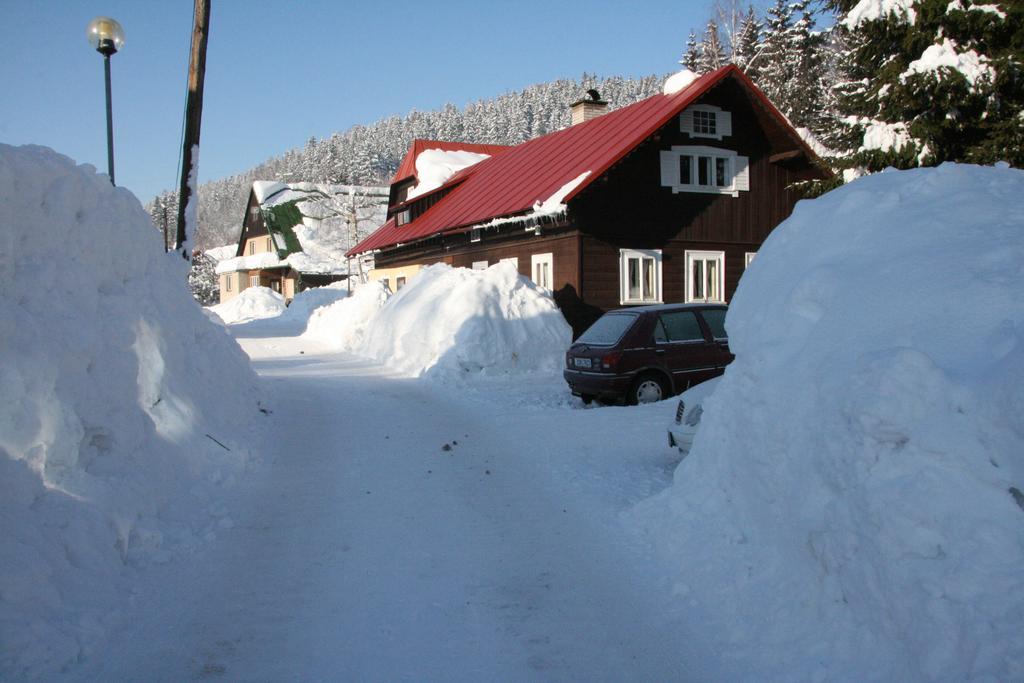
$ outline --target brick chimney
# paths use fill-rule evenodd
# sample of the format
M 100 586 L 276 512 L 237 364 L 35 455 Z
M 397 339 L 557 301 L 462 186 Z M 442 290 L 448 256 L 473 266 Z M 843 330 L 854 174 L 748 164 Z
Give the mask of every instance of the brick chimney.
M 601 99 L 600 94 L 594 89 L 587 90 L 587 97 L 579 100 L 571 105 L 571 125 L 575 125 L 592 119 L 604 114 L 607 110 L 607 102 Z

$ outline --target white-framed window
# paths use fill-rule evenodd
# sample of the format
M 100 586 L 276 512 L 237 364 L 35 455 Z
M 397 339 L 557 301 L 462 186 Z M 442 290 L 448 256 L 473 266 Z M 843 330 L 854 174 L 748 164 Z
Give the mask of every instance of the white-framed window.
M 692 137 L 712 138 L 721 141 L 724 136 L 732 136 L 731 113 L 712 105 L 699 104 L 690 106 L 680 114 L 680 130 Z
M 662 255 L 661 250 L 650 250 L 620 249 L 620 304 L 660 303 L 662 295 L 662 280 L 661 267 Z
M 396 226 L 404 225 L 410 222 L 411 213 L 409 209 L 404 209 L 396 214 L 395 218 L 396 222 Z
M 477 242 L 481 241 L 481 228 L 472 228 L 470 232 L 470 242 Z
M 260 286 L 260 279 L 259 275 L 249 275 L 249 287 L 256 287 Z
M 669 150 L 663 150 L 660 154 L 662 186 L 671 187 L 673 193 L 690 192 L 729 194 L 736 197 L 740 191 L 749 191 L 749 159 L 731 150 L 704 146 L 674 146 Z
M 234 277 L 234 273 L 228 273 L 225 277 L 225 292 L 232 292 L 232 281 Z
M 269 252 L 273 251 L 272 241 L 272 237 L 267 237 L 266 240 L 266 248 L 267 252 Z
M 500 259 L 500 262 L 504 263 L 506 262 L 510 263 L 518 270 L 518 257 L 509 257 Z
M 724 303 L 724 276 L 725 264 L 724 251 L 692 251 L 686 250 L 686 302 L 709 302 Z
M 745 256 L 744 263 L 745 269 L 749 267 L 754 260 L 755 256 L 756 256 L 757 252 L 745 252 Z
M 255 240 L 251 240 L 249 243 L 249 255 L 251 255 L 255 254 Z
M 553 289 L 553 253 L 545 253 L 531 255 L 531 268 L 532 278 L 535 284 L 549 290 Z
M 257 206 L 252 206 L 249 210 L 251 217 L 255 219 L 259 214 L 260 210 L 261 209 Z
M 484 260 L 485 261 L 476 261 L 472 262 L 472 270 L 486 270 L 488 267 L 488 261 Z

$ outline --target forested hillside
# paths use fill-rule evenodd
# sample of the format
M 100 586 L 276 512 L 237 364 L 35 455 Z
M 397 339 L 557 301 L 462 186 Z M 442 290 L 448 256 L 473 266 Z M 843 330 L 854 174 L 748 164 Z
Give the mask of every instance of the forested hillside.
M 235 241 L 252 180 L 299 181 L 342 184 L 387 184 L 414 138 L 425 138 L 512 145 L 569 125 L 569 105 L 582 97 L 588 88 L 596 88 L 613 109 L 635 102 L 660 91 L 664 76 L 651 76 L 635 79 L 616 77 L 601 78 L 585 74 L 578 80 L 565 79 L 531 86 L 521 91 L 508 93 L 492 100 L 474 102 L 462 109 L 450 104 L 437 111 L 421 112 L 414 110 L 403 116 L 392 116 L 367 126 L 356 126 L 324 138 L 310 138 L 305 146 L 270 159 L 247 172 L 199 185 L 199 226 L 193 242 L 197 248 L 204 249 Z M 175 193 L 168 191 L 158 197 L 148 206 L 157 226 L 162 228 L 165 205 L 171 224 L 175 219 L 177 208 Z

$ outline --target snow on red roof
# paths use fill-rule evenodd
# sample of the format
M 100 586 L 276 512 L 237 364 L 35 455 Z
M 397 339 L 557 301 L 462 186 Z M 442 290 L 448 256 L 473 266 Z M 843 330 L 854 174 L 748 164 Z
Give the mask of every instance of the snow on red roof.
M 699 78 L 675 94 L 659 94 L 585 122 L 528 141 L 482 161 L 458 173 L 442 187 L 450 189 L 449 193 L 412 222 L 399 226 L 390 221 L 351 250 L 350 255 L 410 242 L 442 233 L 460 230 L 495 219 L 519 214 L 548 199 L 574 179 L 590 171 L 561 201 L 567 203 L 629 152 L 726 77 L 733 77 L 755 96 L 792 136 L 810 158 L 815 158 L 813 153 L 799 137 L 785 118 L 738 67 L 729 65 Z
M 460 151 L 486 154 L 491 156 L 509 148 L 508 146 L 420 139 L 415 139 L 410 146 L 409 150 L 403 159 L 391 181 L 392 185 L 406 179 L 417 176 L 415 162 L 420 153 L 429 149 L 435 149 L 445 151 Z

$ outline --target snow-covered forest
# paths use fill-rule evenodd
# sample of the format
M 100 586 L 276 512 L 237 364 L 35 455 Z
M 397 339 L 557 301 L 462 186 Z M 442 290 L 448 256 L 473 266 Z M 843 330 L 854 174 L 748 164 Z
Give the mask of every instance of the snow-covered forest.
M 688 34 L 677 61 L 698 74 L 732 63 L 744 70 L 795 126 L 811 131 L 824 145 L 819 151 L 834 170 L 856 174 L 892 166 L 903 169 L 951 161 L 1024 163 L 1024 7 L 1019 3 L 980 3 L 964 0 L 775 0 L 761 14 L 741 0 L 714 0 L 705 26 Z M 201 184 L 197 247 L 203 249 L 235 241 L 244 203 L 253 180 L 268 180 L 385 185 L 415 137 L 513 145 L 569 125 L 569 105 L 590 88 L 597 89 L 613 110 L 659 92 L 664 75 L 633 78 L 584 74 L 578 79 L 559 79 L 458 108 L 451 103 L 436 111 L 413 111 L 321 138 L 311 137 L 304 147 L 270 159 L 245 173 Z M 154 199 L 148 207 L 158 228 L 176 215 L 176 197 L 169 191 Z

